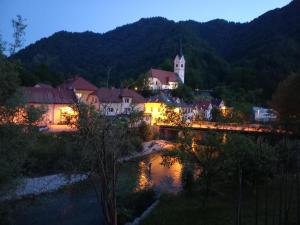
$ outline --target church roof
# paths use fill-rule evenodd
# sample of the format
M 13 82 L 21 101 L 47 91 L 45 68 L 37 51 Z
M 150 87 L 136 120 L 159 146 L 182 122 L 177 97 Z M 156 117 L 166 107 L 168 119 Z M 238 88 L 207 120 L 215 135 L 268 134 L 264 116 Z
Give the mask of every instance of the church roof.
M 178 76 L 175 72 L 171 72 L 157 69 L 152 69 L 149 71 L 149 75 L 154 78 L 156 78 L 164 85 L 168 85 L 169 82 L 177 82 L 178 80 Z
M 81 77 L 77 76 L 76 77 L 66 80 L 63 84 L 59 85 L 59 87 L 69 89 L 83 90 L 90 91 L 96 91 L 98 88 L 94 85 L 88 81 Z
M 132 102 L 136 104 L 139 103 L 144 103 L 146 100 L 141 95 L 134 91 L 129 89 L 125 89 L 107 88 L 99 88 L 96 92 L 92 93 L 95 94 L 97 96 L 101 104 L 102 103 L 120 103 L 124 100 L 121 98 L 125 97 L 132 98 Z

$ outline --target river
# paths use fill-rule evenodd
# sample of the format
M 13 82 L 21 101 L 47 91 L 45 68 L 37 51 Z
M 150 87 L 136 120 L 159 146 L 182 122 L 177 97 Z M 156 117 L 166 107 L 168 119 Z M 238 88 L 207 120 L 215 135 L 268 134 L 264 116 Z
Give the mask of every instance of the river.
M 50 194 L 45 194 L 32 198 L 20 200 L 15 203 L 11 213 L 12 217 L 12 224 L 19 225 L 52 225 L 56 224 L 65 225 L 95 225 L 100 223 L 101 219 L 99 215 L 101 215 L 100 207 L 91 184 L 87 181 L 69 188 Z M 177 161 L 169 167 L 163 166 L 162 161 L 161 153 L 156 153 L 142 158 L 125 163 L 121 166 L 118 185 L 118 194 L 125 194 L 134 191 L 138 191 L 150 187 L 154 189 L 157 193 L 166 192 L 176 193 L 181 190 L 182 186 L 181 179 L 182 165 Z

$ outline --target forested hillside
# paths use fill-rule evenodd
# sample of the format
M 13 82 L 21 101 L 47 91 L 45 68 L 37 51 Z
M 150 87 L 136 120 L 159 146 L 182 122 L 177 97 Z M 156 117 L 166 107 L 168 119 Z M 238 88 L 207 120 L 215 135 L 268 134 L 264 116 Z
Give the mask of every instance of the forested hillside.
M 222 20 L 215 20 L 205 23 L 201 23 L 193 21 L 174 22 L 163 18 L 156 18 L 142 19 L 135 23 L 123 26 L 103 34 L 99 34 L 91 32 L 75 33 L 60 31 L 31 45 L 12 56 L 21 60 L 29 71 L 23 71 L 22 82 L 28 85 L 37 81 L 49 81 L 55 84 L 59 80 L 75 74 L 80 74 L 98 85 L 105 85 L 109 76 L 109 85 L 119 86 L 123 80 L 134 79 L 154 66 L 172 70 L 173 59 L 178 51 L 179 40 L 182 40 L 184 54 L 187 61 L 187 69 L 186 78 L 187 84 L 193 88 L 205 89 L 223 85 L 241 88 L 248 90 L 263 89 L 265 98 L 269 98 L 280 81 L 292 73 L 300 71 L 300 0 L 295 0 L 285 7 L 273 10 L 248 23 L 233 23 Z

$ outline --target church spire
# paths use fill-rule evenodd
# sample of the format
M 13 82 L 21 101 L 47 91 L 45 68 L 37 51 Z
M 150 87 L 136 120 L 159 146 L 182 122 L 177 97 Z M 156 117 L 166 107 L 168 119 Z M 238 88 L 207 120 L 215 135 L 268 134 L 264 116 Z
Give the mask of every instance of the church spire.
M 184 83 L 185 77 L 185 60 L 183 55 L 182 46 L 182 41 L 180 38 L 179 47 L 179 52 L 176 56 L 174 60 L 174 71 L 178 76 L 180 79 L 182 83 Z

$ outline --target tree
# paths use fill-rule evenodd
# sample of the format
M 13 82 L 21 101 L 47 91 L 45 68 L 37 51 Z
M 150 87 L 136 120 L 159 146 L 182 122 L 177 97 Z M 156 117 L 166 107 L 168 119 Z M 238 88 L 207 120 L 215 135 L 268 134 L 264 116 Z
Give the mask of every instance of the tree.
M 223 167 L 223 155 L 221 147 L 221 139 L 220 135 L 215 134 L 211 133 L 213 134 L 208 134 L 204 140 L 195 144 L 193 148 L 194 156 L 201 169 L 202 169 L 200 179 L 203 183 L 204 188 L 204 192 L 203 207 L 205 208 L 207 204 L 212 186 L 213 186 L 213 179 L 216 179 Z
M 26 103 L 22 97 L 22 91 L 19 85 L 19 75 L 18 71 L 19 65 L 14 62 L 9 60 L 0 51 L 0 153 L 1 157 L 0 162 L 0 183 L 2 183 L 21 174 L 28 150 L 30 149 L 35 142 L 37 133 L 37 129 L 34 124 L 40 119 L 43 112 L 42 110 L 27 106 Z M 22 46 L 22 42 L 21 40 L 26 26 L 22 24 L 23 20 L 21 16 L 17 16 L 17 20 L 13 20 L 15 44 L 12 46 L 14 50 Z
M 21 174 L 23 165 L 26 160 L 27 153 L 31 146 L 35 143 L 35 139 L 37 132 L 37 130 L 34 125 L 41 117 L 43 111 L 30 107 L 26 106 L 24 99 L 22 97 L 22 91 L 18 85 L 19 84 L 18 73 L 15 64 L 0 56 L 0 147 L 0 153 L 1 157 L 0 161 L 0 183 L 4 182 Z M 15 124 L 17 118 L 20 124 Z
M 266 144 L 262 143 L 255 143 L 254 140 L 244 135 L 231 135 L 223 146 L 224 158 L 224 169 L 228 177 L 236 181 L 237 191 L 236 220 L 236 224 L 239 225 L 243 223 L 241 222 L 242 216 L 242 206 L 244 185 L 248 183 L 257 183 L 271 177 L 273 172 L 273 167 L 275 160 L 274 156 L 275 154 L 274 149 L 270 146 Z
M 167 124 L 179 127 L 185 126 L 180 109 L 173 106 L 166 106 L 164 113 L 164 118 L 166 118 L 162 121 Z
M 280 119 L 283 124 L 287 126 L 295 132 L 299 132 L 300 122 L 300 95 L 298 94 L 300 89 L 300 74 L 293 74 L 287 78 L 287 79 L 280 83 L 277 89 L 273 95 L 272 100 L 270 104 L 275 110 L 279 112 Z
M 127 121 L 117 116 L 112 118 L 103 115 L 92 107 L 80 103 L 76 108 L 78 112 L 75 124 L 78 129 L 78 138 L 77 136 L 78 143 L 82 146 L 83 160 L 89 172 L 89 176 L 95 185 L 95 189 L 102 207 L 102 211 L 105 224 L 110 225 L 117 225 L 117 201 L 116 196 L 118 169 L 121 157 L 125 155 L 124 151 L 124 147 L 133 136 L 131 134 L 132 125 L 131 121 L 136 121 L 136 118 L 129 117 Z
M 14 31 L 13 35 L 14 41 L 14 42 L 10 44 L 10 55 L 12 55 L 16 53 L 16 49 L 17 50 L 23 46 L 25 31 L 25 30 L 27 26 L 25 23 L 26 20 L 20 15 L 18 15 L 15 17 L 17 18 L 12 20 L 12 24 Z
M 189 87 L 185 85 L 180 83 L 178 87 L 172 91 L 172 95 L 176 97 L 182 98 L 185 102 L 193 102 L 194 98 L 194 94 L 192 89 Z

